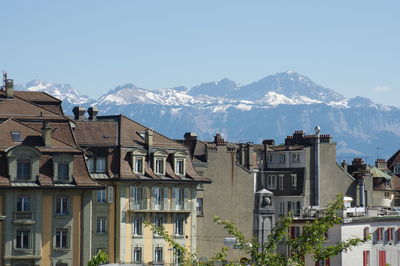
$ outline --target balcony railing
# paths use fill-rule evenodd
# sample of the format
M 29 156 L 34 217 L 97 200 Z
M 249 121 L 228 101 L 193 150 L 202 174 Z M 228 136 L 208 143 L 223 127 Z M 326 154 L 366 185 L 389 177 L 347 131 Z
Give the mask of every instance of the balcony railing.
M 15 212 L 14 215 L 14 220 L 32 220 L 33 218 L 32 212 L 22 211 L 20 212 Z

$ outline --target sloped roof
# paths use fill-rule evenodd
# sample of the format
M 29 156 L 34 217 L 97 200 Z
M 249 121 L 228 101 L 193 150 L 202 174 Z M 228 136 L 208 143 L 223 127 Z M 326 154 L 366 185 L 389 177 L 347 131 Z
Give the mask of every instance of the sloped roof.
M 388 174 L 375 167 L 371 167 L 369 170 L 371 174 L 372 177 L 377 178 L 386 178 L 384 179 L 391 180 L 392 178 L 392 176 L 388 175 Z
M 79 145 L 86 146 L 118 146 L 118 123 L 114 121 L 75 121 L 75 125 L 76 125 L 74 133 L 77 141 Z

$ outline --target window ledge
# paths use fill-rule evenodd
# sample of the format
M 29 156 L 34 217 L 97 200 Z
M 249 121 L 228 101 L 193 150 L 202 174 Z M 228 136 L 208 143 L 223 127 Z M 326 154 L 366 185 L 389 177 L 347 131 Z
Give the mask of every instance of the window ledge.
M 71 249 L 67 248 L 54 248 L 55 251 L 60 252 L 67 252 Z
M 31 248 L 14 248 L 15 251 L 22 253 L 32 253 L 33 251 L 33 249 Z

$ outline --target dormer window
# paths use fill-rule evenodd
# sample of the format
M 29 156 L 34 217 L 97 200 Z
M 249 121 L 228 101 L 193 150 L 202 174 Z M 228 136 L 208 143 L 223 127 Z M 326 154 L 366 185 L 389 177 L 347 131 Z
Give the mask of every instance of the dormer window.
M 132 168 L 134 173 L 137 174 L 144 174 L 144 169 L 145 157 L 147 153 L 145 150 L 141 149 L 137 149 L 133 151 L 132 152 Z
M 156 174 L 160 174 L 163 175 L 164 173 L 164 158 L 155 158 L 155 172 Z
M 88 168 L 90 173 L 105 173 L 106 171 L 106 158 L 104 157 L 90 157 L 87 161 Z
M 54 177 L 54 181 L 65 182 L 70 182 L 72 179 L 72 172 L 73 156 L 70 154 L 59 154 L 53 157 Z
M 166 158 L 168 155 L 166 152 L 162 151 L 155 151 L 153 155 L 154 159 L 153 160 L 153 169 L 155 174 L 161 175 L 165 175 L 165 172 Z
M 58 180 L 60 180 L 67 181 L 69 178 L 69 164 L 67 163 L 58 163 Z
M 11 132 L 11 135 L 14 142 L 22 142 L 21 132 Z
M 176 152 L 174 155 L 174 168 L 175 174 L 183 176 L 186 172 L 184 171 L 186 170 L 185 167 L 186 154 L 183 152 Z
M 30 180 L 31 176 L 31 164 L 30 160 L 22 159 L 18 160 L 17 161 L 17 176 L 16 176 L 18 180 Z
M 400 163 L 396 163 L 394 166 L 393 171 L 394 174 L 400 174 Z

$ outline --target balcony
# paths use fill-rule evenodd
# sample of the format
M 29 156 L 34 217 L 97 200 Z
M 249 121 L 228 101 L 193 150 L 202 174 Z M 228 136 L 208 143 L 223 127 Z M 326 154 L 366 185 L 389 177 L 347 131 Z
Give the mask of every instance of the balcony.
M 22 211 L 20 212 L 14 212 L 14 219 L 13 223 L 16 224 L 35 224 L 35 219 L 34 221 L 32 212 L 28 211 Z
M 129 205 L 129 209 L 128 211 L 139 213 L 189 213 L 193 210 L 188 206 L 181 205 L 173 206 L 173 208 L 170 208 L 169 204 L 166 206 L 163 205 L 159 206 L 147 206 L 143 204 L 135 204 L 131 202 Z

